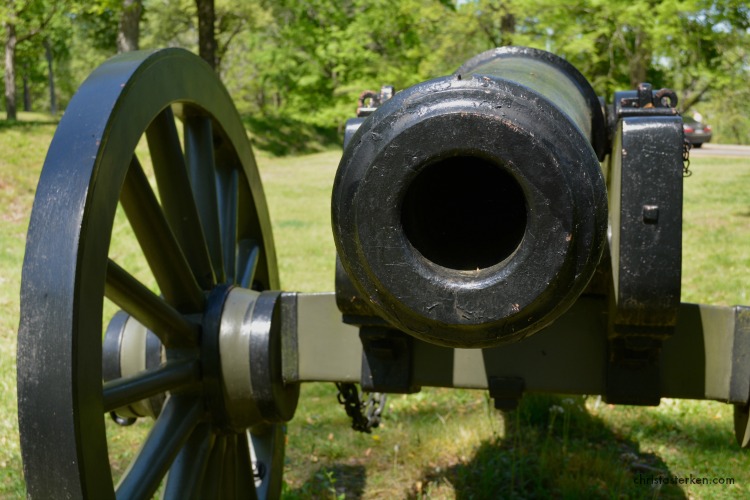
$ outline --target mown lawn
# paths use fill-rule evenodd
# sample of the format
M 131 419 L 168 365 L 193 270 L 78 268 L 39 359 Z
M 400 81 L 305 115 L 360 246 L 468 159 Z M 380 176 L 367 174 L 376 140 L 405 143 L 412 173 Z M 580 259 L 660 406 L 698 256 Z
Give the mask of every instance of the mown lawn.
M 503 421 L 483 392 L 428 389 L 416 395 L 391 397 L 383 425 L 371 435 L 353 433 L 332 385 L 314 384 L 303 387 L 300 409 L 288 429 L 285 497 L 291 498 L 350 497 L 383 498 L 605 497 L 610 498 L 739 498 L 750 494 L 750 457 L 734 444 L 731 407 L 717 403 L 666 400 L 657 408 L 613 407 L 594 397 L 564 398 L 552 396 L 525 398 L 520 410 Z M 692 161 L 693 176 L 685 180 L 685 226 L 682 300 L 718 304 L 747 303 L 750 272 L 750 202 L 745 191 L 750 182 L 750 160 L 697 158 Z M 55 125 L 37 122 L 0 126 L 0 308 L 0 497 L 15 498 L 24 494 L 16 416 L 15 371 L 15 340 L 18 323 L 20 276 L 26 231 L 35 185 Z M 325 291 L 333 289 L 334 248 L 329 227 L 329 196 L 339 155 L 336 151 L 281 159 L 260 155 L 259 162 L 270 206 L 283 289 L 302 291 Z M 637 483 L 638 474 L 734 478 L 735 485 L 671 485 L 656 487 Z M 119 468 L 128 462 L 144 428 L 112 435 L 112 459 Z

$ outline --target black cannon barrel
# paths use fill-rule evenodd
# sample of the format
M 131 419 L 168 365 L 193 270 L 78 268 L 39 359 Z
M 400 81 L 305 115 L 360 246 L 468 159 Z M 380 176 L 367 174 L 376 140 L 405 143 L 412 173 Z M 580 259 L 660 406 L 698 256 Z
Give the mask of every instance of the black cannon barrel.
M 599 159 L 603 160 L 608 149 L 605 119 L 599 98 L 587 80 L 573 65 L 556 55 L 545 51 L 524 47 L 504 47 L 481 53 L 465 62 L 456 72 L 457 75 L 479 74 L 496 76 L 528 87 L 547 98 L 564 112 L 578 127 L 591 144 Z
M 456 74 L 421 83 L 395 95 L 365 121 L 347 145 L 336 176 L 332 200 L 333 233 L 342 266 L 358 292 L 377 314 L 399 329 L 429 342 L 456 347 L 487 347 L 518 340 L 546 326 L 567 309 L 583 291 L 601 258 L 607 227 L 607 194 L 596 151 L 606 150 L 604 120 L 598 98 L 584 77 L 571 64 L 547 52 L 523 48 L 501 48 L 481 54 L 464 64 Z

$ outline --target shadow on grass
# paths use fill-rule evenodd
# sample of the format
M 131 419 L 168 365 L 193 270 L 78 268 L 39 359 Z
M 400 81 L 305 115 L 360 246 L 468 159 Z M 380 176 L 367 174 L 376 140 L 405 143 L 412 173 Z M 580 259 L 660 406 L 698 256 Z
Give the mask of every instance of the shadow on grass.
M 423 469 L 422 479 L 417 484 L 419 489 L 410 492 L 409 498 L 430 497 L 432 492 L 446 484 L 451 485 L 457 499 L 506 498 L 688 498 L 676 484 L 658 484 L 661 478 L 670 478 L 672 474 L 662 459 L 655 454 L 639 452 L 639 444 L 616 435 L 599 419 L 594 417 L 585 409 L 582 398 L 565 398 L 557 396 L 526 396 L 517 411 L 504 414 L 507 436 L 483 442 L 470 460 L 442 468 L 432 467 Z
M 637 435 L 637 439 L 653 441 L 661 440 L 667 442 L 676 447 L 691 449 L 699 449 L 707 461 L 729 456 L 746 457 L 746 453 L 738 447 L 732 424 L 720 415 L 715 415 L 705 406 L 702 413 L 698 414 L 689 405 L 697 402 L 662 400 L 662 407 L 672 405 L 676 406 L 659 411 L 655 408 L 644 411 L 621 413 L 620 419 L 624 418 L 637 423 L 629 432 Z M 713 403 L 717 405 L 716 410 L 722 409 L 731 412 L 733 407 L 720 403 Z M 637 411 L 637 407 L 632 407 L 627 409 Z M 700 402 L 701 405 L 709 402 Z
M 342 137 L 335 128 L 329 128 L 313 125 L 291 117 L 278 115 L 271 115 L 263 117 L 247 116 L 243 117 L 243 123 L 251 135 L 253 145 L 259 149 L 276 156 L 295 155 L 318 152 L 341 146 L 342 142 Z
M 302 486 L 293 490 L 284 490 L 283 498 L 289 500 L 317 498 L 335 498 L 358 499 L 363 497 L 366 481 L 366 470 L 364 466 L 358 465 L 335 464 L 330 466 L 323 466 L 316 470 Z
M 8 120 L 0 119 L 0 131 L 8 130 L 13 129 L 28 129 L 43 125 L 57 125 L 59 122 L 59 120 L 55 118 L 51 118 L 48 120 Z

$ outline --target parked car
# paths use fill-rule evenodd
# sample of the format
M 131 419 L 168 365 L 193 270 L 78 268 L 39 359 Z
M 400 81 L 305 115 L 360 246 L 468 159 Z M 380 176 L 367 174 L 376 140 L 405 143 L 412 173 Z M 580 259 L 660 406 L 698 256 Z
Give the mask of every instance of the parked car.
M 704 143 L 710 142 L 712 135 L 712 130 L 710 126 L 701 122 L 689 117 L 683 117 L 683 127 L 685 135 L 694 148 L 701 148 Z

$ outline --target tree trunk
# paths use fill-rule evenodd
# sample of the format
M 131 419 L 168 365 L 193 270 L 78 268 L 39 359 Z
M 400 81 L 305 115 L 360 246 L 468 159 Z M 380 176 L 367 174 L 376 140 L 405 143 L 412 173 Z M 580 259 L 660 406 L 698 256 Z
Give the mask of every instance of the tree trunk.
M 51 46 L 49 39 L 45 38 L 43 42 L 45 49 L 45 56 L 48 68 L 48 77 L 50 97 L 50 112 L 53 116 L 57 114 L 57 108 L 55 86 L 53 68 L 53 62 Z
M 217 66 L 217 62 L 216 58 L 217 50 L 215 36 L 215 19 L 214 0 L 196 0 L 196 4 L 198 16 L 199 48 L 199 56 L 203 59 L 215 70 Z
M 482 30 L 485 34 L 490 44 L 494 47 L 508 46 L 512 44 L 516 29 L 516 18 L 510 7 L 510 3 L 503 2 L 497 5 L 490 3 L 483 6 L 490 11 L 485 15 L 480 15 L 478 19 L 479 25 Z M 499 26 L 496 24 L 499 17 Z
M 508 46 L 512 45 L 513 41 L 513 37 L 516 31 L 516 19 L 513 13 L 508 12 L 502 16 L 501 21 L 501 46 Z
M 640 30 L 636 30 L 632 50 L 626 50 L 626 54 L 628 58 L 628 66 L 631 88 L 635 89 L 640 83 L 648 82 L 647 71 L 650 65 L 651 52 L 647 48 L 648 37 Z
M 9 22 L 6 25 L 5 64 L 4 78 L 5 90 L 6 116 L 8 120 L 17 120 L 16 99 L 15 62 L 15 55 L 17 40 L 15 25 Z
M 24 67 L 23 80 L 23 109 L 26 113 L 31 111 L 31 98 L 29 84 L 28 66 L 27 65 Z
M 265 92 L 262 86 L 255 94 L 255 98 L 256 106 L 262 115 L 265 115 L 265 111 L 266 103 Z
M 648 56 L 645 54 L 641 54 L 637 53 L 629 62 L 629 75 L 631 86 L 634 90 L 640 83 L 648 82 L 647 74 L 647 70 L 650 63 Z
M 139 28 L 142 11 L 142 0 L 123 0 L 123 10 L 118 24 L 117 43 L 117 52 L 120 53 L 138 50 L 139 46 L 139 36 L 140 32 Z

